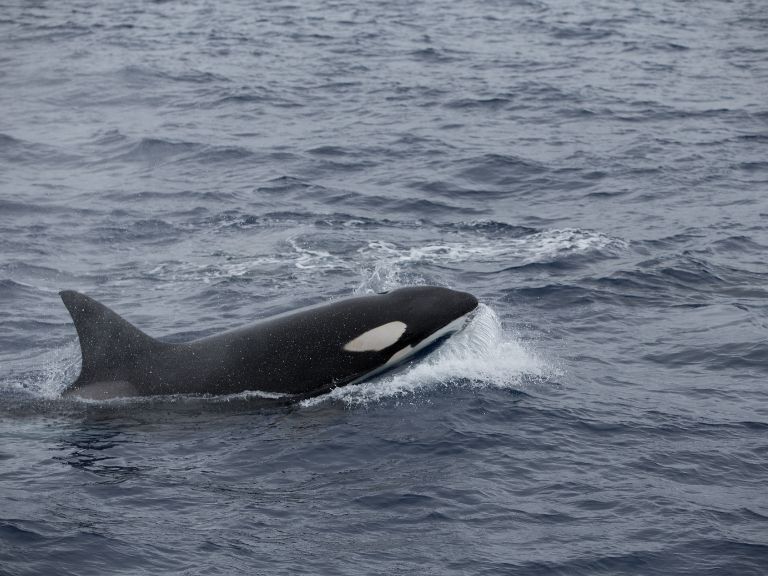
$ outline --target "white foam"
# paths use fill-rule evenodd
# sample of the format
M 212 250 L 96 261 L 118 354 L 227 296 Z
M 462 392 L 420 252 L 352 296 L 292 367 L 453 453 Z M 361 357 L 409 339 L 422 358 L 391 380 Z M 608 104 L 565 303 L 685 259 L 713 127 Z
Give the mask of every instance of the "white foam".
M 91 399 L 72 396 L 68 400 L 82 404 L 103 405 L 122 405 L 168 403 L 177 403 L 182 404 L 201 400 L 207 403 L 227 403 L 245 400 L 260 399 L 276 400 L 290 398 L 291 395 L 266 392 L 255 390 L 247 390 L 245 391 L 226 395 L 181 393 L 146 396 L 119 397 L 106 399 Z
M 476 388 L 496 387 L 501 388 L 523 388 L 524 379 L 531 376 L 542 379 L 554 374 L 557 370 L 524 346 L 510 334 L 505 332 L 497 315 L 489 306 L 481 304 L 474 319 L 464 330 L 450 338 L 442 347 L 427 357 L 413 362 L 404 370 L 359 384 L 338 388 L 325 395 L 301 401 L 301 405 L 307 407 L 330 401 L 341 401 L 350 406 L 365 405 L 387 399 L 407 397 L 439 387 L 466 385 Z
M 184 262 L 165 262 L 148 271 L 153 278 L 173 283 L 181 281 L 200 281 L 207 283 L 218 280 L 243 277 L 260 272 L 266 267 L 283 265 L 284 261 L 278 255 L 272 256 L 258 256 L 239 258 L 231 258 L 204 264 L 190 261 Z
M 245 390 L 247 391 L 225 395 L 207 395 L 204 397 L 213 401 L 222 402 L 229 402 L 237 400 L 246 400 L 255 398 L 264 399 L 276 399 L 274 400 L 290 398 L 290 394 L 277 393 L 255 390 Z
M 74 380 L 80 371 L 81 361 L 80 348 L 76 339 L 63 346 L 54 348 L 35 359 L 35 364 L 40 367 L 33 372 L 25 374 L 21 380 L 9 379 L 2 382 L 3 386 L 7 386 L 11 389 L 40 398 L 50 399 L 57 398 L 70 382 Z
M 334 255 L 324 250 L 313 250 L 309 248 L 301 246 L 295 238 L 292 238 L 287 241 L 293 250 L 293 254 L 288 255 L 288 259 L 293 259 L 295 267 L 304 270 L 339 268 L 348 267 L 340 256 Z
M 432 264 L 449 265 L 455 263 L 489 264 L 497 268 L 552 262 L 564 257 L 589 253 L 598 250 L 616 251 L 625 249 L 627 245 L 625 241 L 596 232 L 574 229 L 556 229 L 521 237 L 479 238 L 475 235 L 462 237 L 457 240 L 435 244 L 423 244 L 416 246 L 402 246 L 391 242 L 376 240 L 359 249 L 358 266 L 363 265 L 363 279 L 356 289 L 356 293 L 380 292 L 393 289 L 403 285 L 423 283 L 407 270 L 414 264 Z
M 504 268 L 539 263 L 551 262 L 572 255 L 585 254 L 598 250 L 619 250 L 627 247 L 625 242 L 598 232 L 576 229 L 555 229 L 518 237 L 488 237 L 471 231 L 452 235 L 450 241 L 398 244 L 380 239 L 367 242 L 354 252 L 336 253 L 309 245 L 298 236 L 290 237 L 273 246 L 268 254 L 229 254 L 201 255 L 192 260 L 164 262 L 149 270 L 148 274 L 157 279 L 174 283 L 180 281 L 200 281 L 208 283 L 231 278 L 239 278 L 262 274 L 266 270 L 292 265 L 301 274 L 312 275 L 319 271 L 335 270 L 364 271 L 366 276 L 356 291 L 365 292 L 387 290 L 415 282 L 406 270 L 414 264 L 445 264 L 470 262 Z
M 414 247 L 401 247 L 391 242 L 375 241 L 357 251 L 366 258 L 394 262 L 429 262 L 434 263 L 449 262 L 482 261 L 498 262 L 506 266 L 515 264 L 520 265 L 552 261 L 566 254 L 580 254 L 607 248 L 623 248 L 627 244 L 623 241 L 600 233 L 575 229 L 555 229 L 522 237 L 508 238 L 467 239 L 467 242 L 448 242 L 436 244 L 427 244 Z

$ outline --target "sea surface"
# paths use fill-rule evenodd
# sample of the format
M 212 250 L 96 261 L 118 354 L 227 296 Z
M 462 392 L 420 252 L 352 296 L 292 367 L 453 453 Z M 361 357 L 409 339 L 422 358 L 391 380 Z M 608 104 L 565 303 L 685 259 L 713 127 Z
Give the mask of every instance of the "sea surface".
M 768 12 L 764 1 L 585 0 L 263 1 L 0 0 L 0 575 L 587 575 L 768 575 Z M 406 285 L 438 284 L 474 293 L 483 304 L 470 326 L 430 355 L 399 371 L 307 401 L 287 404 L 254 392 L 224 397 L 176 396 L 102 402 L 62 399 L 61 393 L 79 374 L 80 352 L 73 324 L 57 293 L 72 288 L 95 297 L 153 336 L 182 340 L 208 335 L 302 306 Z

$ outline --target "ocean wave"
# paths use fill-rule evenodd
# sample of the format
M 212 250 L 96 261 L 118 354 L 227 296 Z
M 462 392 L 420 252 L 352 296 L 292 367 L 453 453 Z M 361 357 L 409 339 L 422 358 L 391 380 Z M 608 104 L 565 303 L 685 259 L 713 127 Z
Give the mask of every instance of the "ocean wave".
M 153 168 L 167 164 L 172 164 L 179 167 L 190 164 L 199 165 L 235 162 L 256 159 L 256 153 L 242 145 L 215 144 L 190 141 L 181 141 L 158 137 L 145 137 L 137 140 L 129 137 L 117 130 L 98 132 L 85 147 L 91 151 L 92 156 L 86 164 L 94 169 L 113 170 L 115 163 L 144 165 Z
M 41 163 L 66 163 L 81 158 L 78 156 L 64 151 L 51 145 L 33 142 L 15 137 L 8 134 L 0 133 L 0 161 L 6 162 L 10 165 L 37 166 Z
M 389 267 L 415 263 L 449 264 L 467 262 L 492 264 L 497 270 L 551 262 L 578 255 L 600 252 L 614 254 L 626 249 L 628 245 L 626 241 L 597 232 L 575 229 L 556 229 L 515 237 L 472 238 L 466 238 L 462 241 L 434 243 L 426 243 L 416 246 L 402 246 L 392 242 L 380 241 L 371 242 L 357 251 L 364 260 L 375 262 L 377 266 Z
M 652 362 L 671 368 L 685 367 L 690 370 L 701 371 L 726 371 L 739 370 L 744 372 L 753 371 L 760 373 L 768 373 L 768 345 L 763 341 L 741 341 L 716 345 L 712 343 L 703 344 L 697 347 L 690 347 L 676 346 L 665 352 L 648 354 L 643 357 Z
M 278 235 L 274 244 L 265 246 L 261 254 L 252 254 L 221 251 L 187 260 L 172 260 L 158 263 L 141 275 L 148 279 L 166 281 L 200 281 L 207 282 L 258 275 L 266 270 L 288 267 L 307 275 L 322 271 L 335 270 L 364 278 L 355 292 L 379 291 L 400 285 L 425 282 L 424 270 L 415 270 L 423 265 L 454 266 L 466 263 L 488 267 L 494 271 L 539 264 L 569 261 L 575 257 L 590 256 L 612 257 L 627 249 L 628 245 L 624 240 L 597 232 L 575 229 L 559 229 L 526 234 L 527 229 L 487 223 L 463 225 L 457 228 L 456 240 L 397 243 L 388 240 L 364 241 L 353 232 L 359 228 L 387 226 L 386 222 L 378 224 L 365 219 L 347 218 L 340 214 L 319 222 L 334 229 L 341 226 L 349 234 L 341 237 L 336 231 L 332 243 L 322 231 L 318 233 L 284 236 Z M 291 213 L 252 217 L 233 215 L 215 220 L 220 229 L 287 228 L 303 221 L 306 216 Z M 102 229 L 100 235 L 140 237 L 162 231 L 160 224 L 151 221 L 126 229 Z

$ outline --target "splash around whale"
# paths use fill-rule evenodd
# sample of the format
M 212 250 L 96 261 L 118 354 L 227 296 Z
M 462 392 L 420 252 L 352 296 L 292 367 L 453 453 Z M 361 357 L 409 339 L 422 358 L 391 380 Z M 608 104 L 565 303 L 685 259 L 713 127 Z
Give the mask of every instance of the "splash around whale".
M 251 390 L 288 395 L 303 398 L 319 395 L 338 387 L 359 382 L 397 366 L 421 351 L 462 329 L 478 306 L 478 300 L 470 294 L 441 287 L 419 286 L 401 288 L 386 293 L 347 298 L 270 317 L 253 324 L 187 342 L 167 342 L 150 337 L 102 304 L 83 294 L 69 290 L 59 293 L 74 322 L 81 348 L 82 366 L 80 376 L 64 391 L 63 395 L 98 400 L 125 397 L 173 394 L 232 394 Z

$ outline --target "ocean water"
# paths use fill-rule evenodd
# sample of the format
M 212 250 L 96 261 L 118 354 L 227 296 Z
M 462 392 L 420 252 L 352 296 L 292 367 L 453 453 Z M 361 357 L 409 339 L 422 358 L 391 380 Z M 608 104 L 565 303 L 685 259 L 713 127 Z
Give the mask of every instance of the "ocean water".
M 762 1 L 408 1 L 41 1 L 3 0 L 0 4 L 0 568 L 2 576 L 115 574 L 768 575 L 768 14 Z M 256 392 L 226 397 L 164 397 L 96 403 L 61 399 L 60 393 L 79 374 L 79 345 L 58 290 L 77 289 L 97 298 L 152 335 L 180 339 L 206 335 L 304 305 L 416 283 L 470 290 L 483 303 L 474 323 L 435 352 L 401 371 L 288 406 Z

